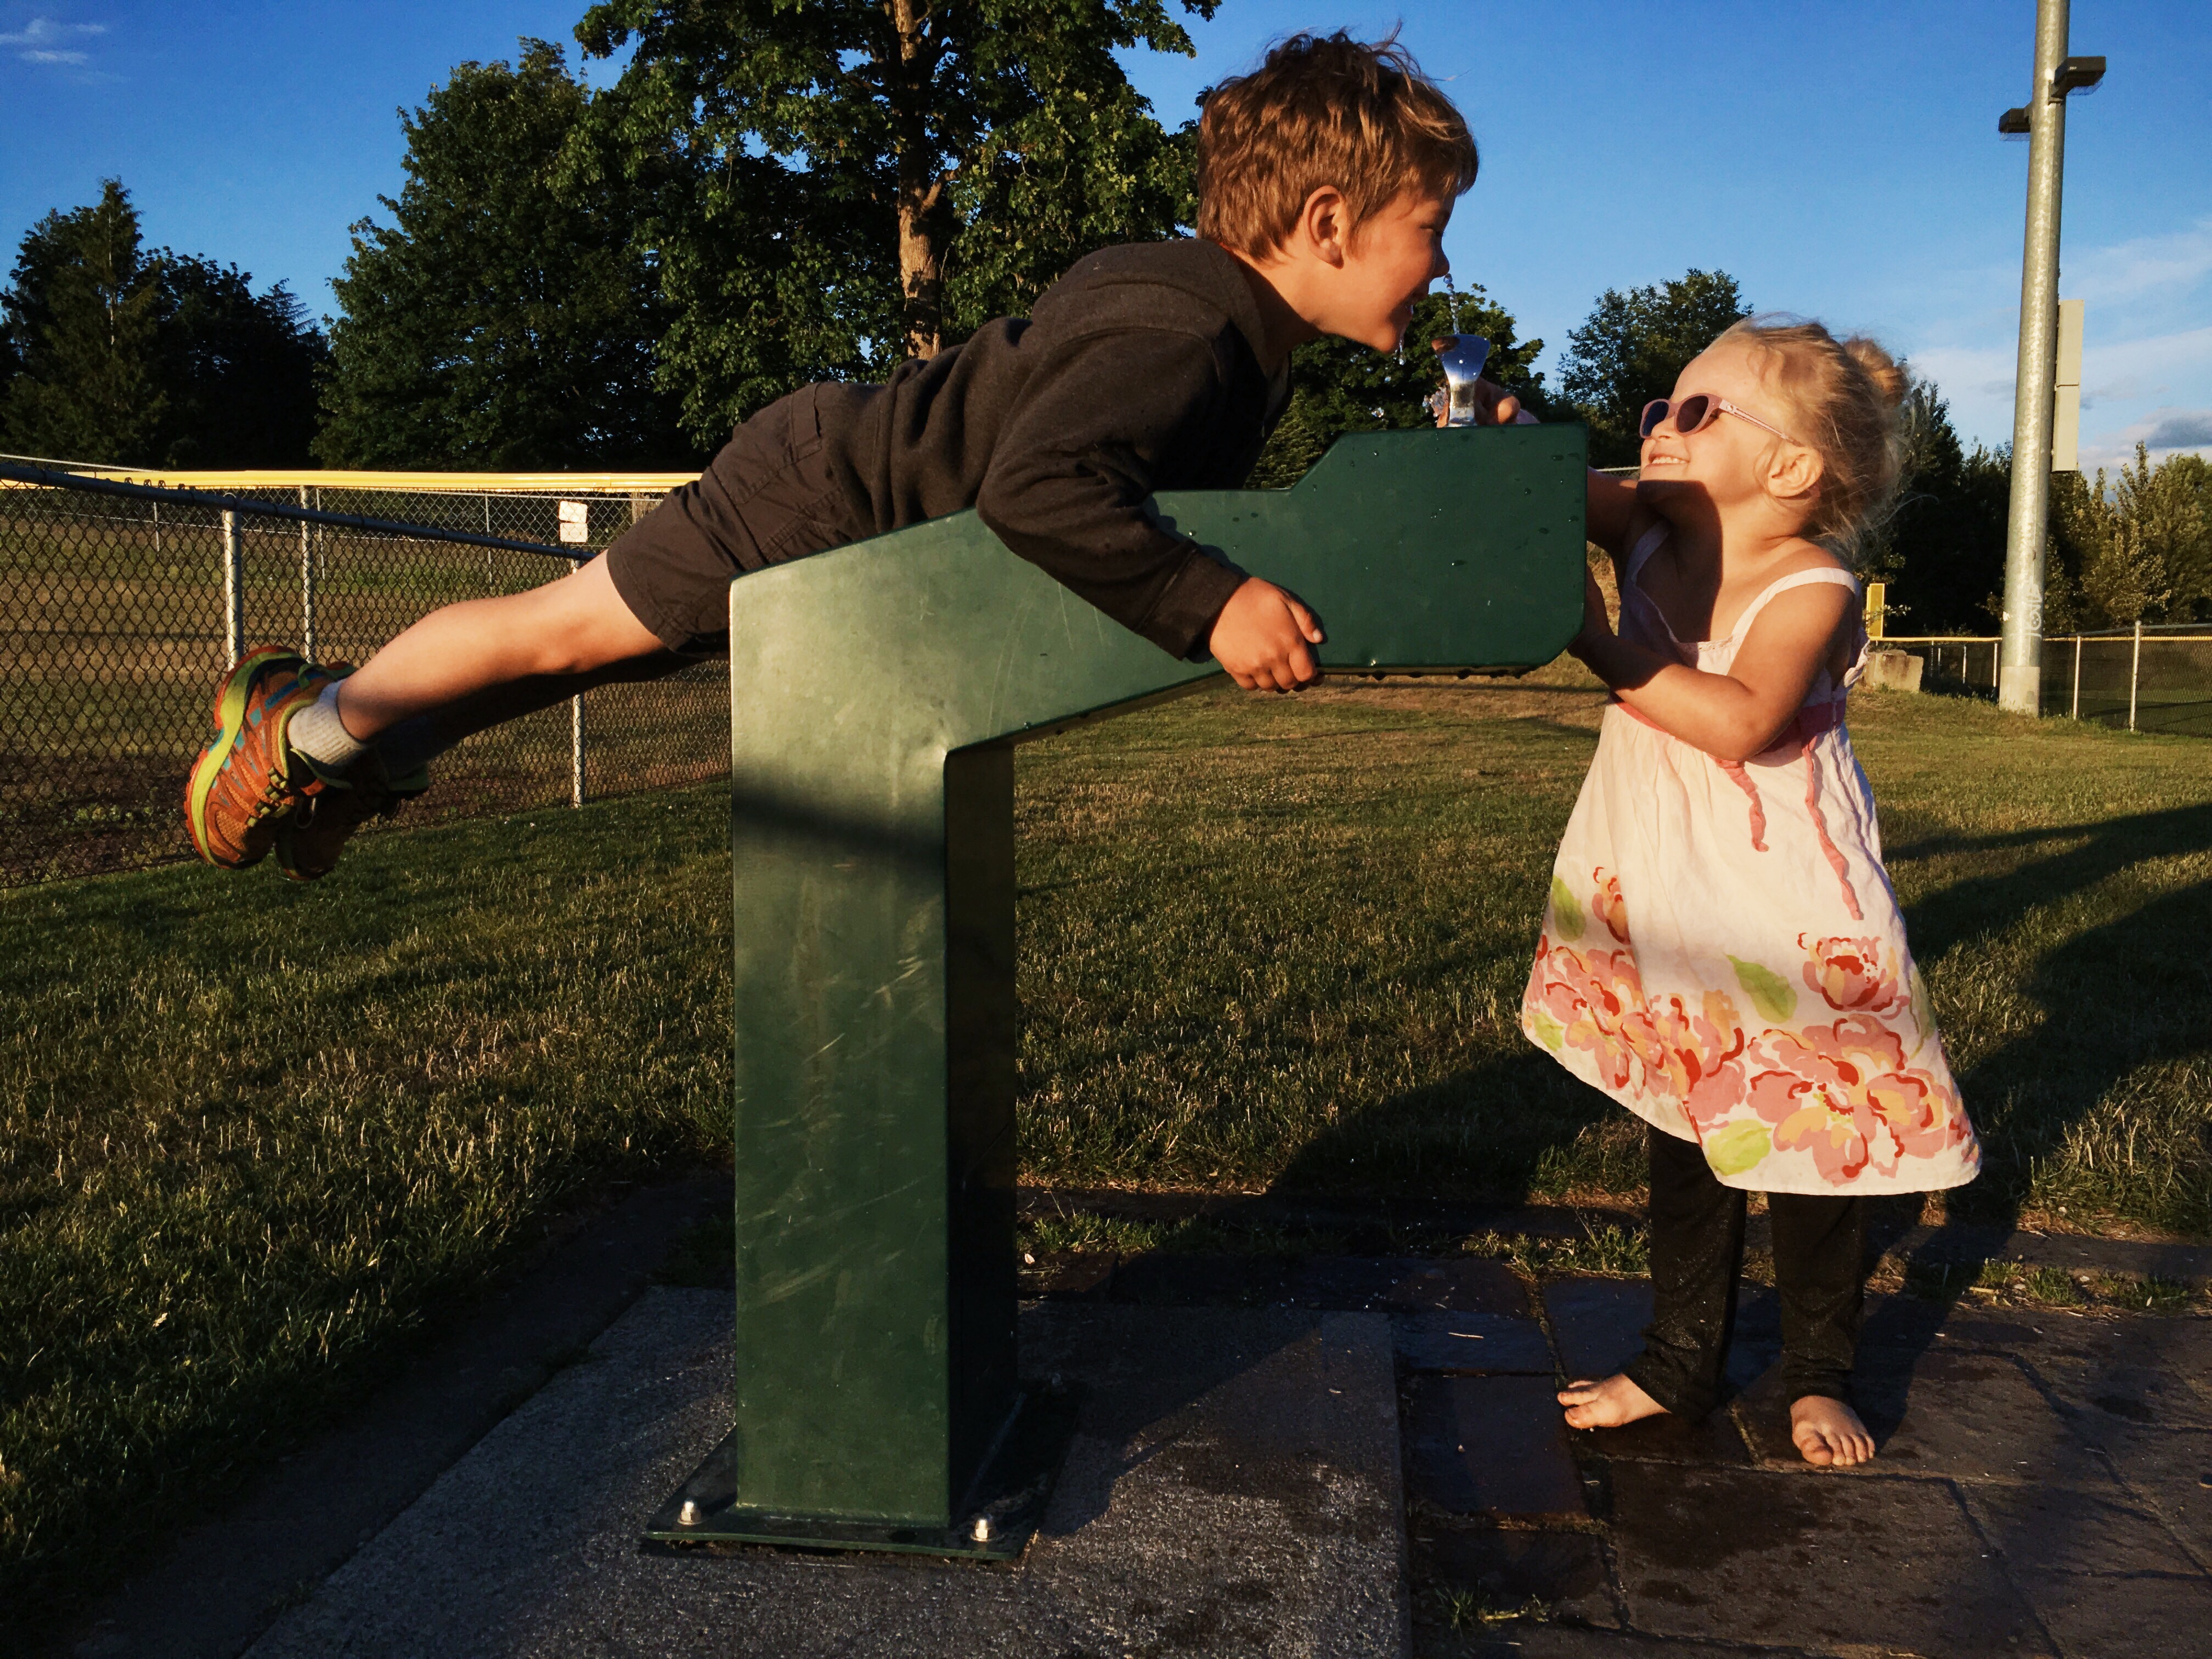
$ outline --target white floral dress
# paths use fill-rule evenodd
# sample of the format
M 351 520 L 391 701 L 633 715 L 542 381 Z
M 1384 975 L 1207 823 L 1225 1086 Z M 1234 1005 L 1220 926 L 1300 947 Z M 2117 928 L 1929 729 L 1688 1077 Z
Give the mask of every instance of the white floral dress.
M 1521 1020 L 1523 1032 L 1572 1072 L 1666 1133 L 1699 1143 L 1717 1178 L 1731 1188 L 1841 1196 L 1931 1190 L 1969 1182 L 1979 1170 L 1979 1146 L 1952 1077 L 1881 858 L 1874 800 L 1844 726 L 1845 696 L 1864 668 L 1863 630 L 1842 687 L 1823 668 L 1797 718 L 1772 748 L 1741 764 L 1723 762 L 1656 728 L 1617 701 L 1606 709 L 1597 751 L 1562 841 Z M 1709 672 L 1726 673 L 1757 616 L 1777 594 L 1806 584 L 1856 582 L 1833 568 L 1785 576 L 1759 594 L 1725 640 L 1680 642 L 1638 578 L 1668 530 L 1663 523 L 1638 542 L 1622 579 L 1621 634 Z

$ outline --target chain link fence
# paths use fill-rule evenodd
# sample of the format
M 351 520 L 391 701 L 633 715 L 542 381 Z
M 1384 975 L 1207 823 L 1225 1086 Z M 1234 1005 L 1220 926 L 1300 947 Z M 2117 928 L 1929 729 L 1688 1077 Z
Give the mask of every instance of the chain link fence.
M 2047 637 L 2043 641 L 2042 712 L 2045 716 L 2076 718 L 2121 729 L 2212 738 L 2212 632 L 2201 624 L 2148 625 Z M 1883 639 L 1878 647 L 1906 651 L 1923 659 L 1923 690 L 1995 697 L 2001 641 L 1992 635 Z
M 459 599 L 520 592 L 568 574 L 575 560 L 601 550 L 659 500 L 652 490 L 471 491 L 306 485 L 225 489 L 232 509 L 175 495 L 94 493 L 94 481 L 57 478 L 40 483 L 0 481 L 0 887 L 141 867 L 191 856 L 180 810 L 185 776 L 207 732 L 214 685 L 238 649 L 271 641 L 296 646 L 318 660 L 359 662 L 423 614 Z M 433 763 L 434 789 L 402 811 L 399 825 L 524 810 L 704 780 L 726 772 L 729 759 L 727 666 L 711 661 L 650 684 L 615 685 L 471 737 Z M 288 520 L 252 507 L 289 508 Z

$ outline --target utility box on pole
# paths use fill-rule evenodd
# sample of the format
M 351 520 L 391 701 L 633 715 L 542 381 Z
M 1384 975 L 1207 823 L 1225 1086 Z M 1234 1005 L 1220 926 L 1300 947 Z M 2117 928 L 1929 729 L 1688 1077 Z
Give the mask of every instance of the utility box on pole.
M 2059 301 L 2057 328 L 2051 471 L 2057 473 L 2078 472 L 2081 374 L 2085 302 L 2078 300 Z

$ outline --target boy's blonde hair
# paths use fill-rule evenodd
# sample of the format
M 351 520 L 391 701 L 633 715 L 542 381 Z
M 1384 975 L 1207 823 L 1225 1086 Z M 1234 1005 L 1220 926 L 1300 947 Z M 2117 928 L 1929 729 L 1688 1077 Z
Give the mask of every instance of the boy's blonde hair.
M 1474 184 L 1480 162 L 1476 145 L 1457 110 L 1393 38 L 1370 45 L 1340 32 L 1328 36 L 1297 33 L 1276 45 L 1253 73 L 1221 82 L 1205 94 L 1198 140 L 1199 235 L 1255 257 L 1275 251 L 1290 237 L 1312 191 L 1328 185 L 1342 191 L 1352 216 L 1353 234 L 1364 220 L 1411 191 L 1430 192 L 1449 203 Z
M 1853 336 L 1839 340 L 1819 322 L 1769 313 L 1738 322 L 1720 337 L 1747 343 L 1759 357 L 1790 408 L 1788 420 L 1796 438 L 1819 453 L 1824 466 L 1818 496 L 1802 533 L 1852 562 L 1868 532 L 1885 520 L 1898 490 L 1906 443 L 1901 411 L 1908 385 L 1907 374 L 1886 349 L 1869 337 Z

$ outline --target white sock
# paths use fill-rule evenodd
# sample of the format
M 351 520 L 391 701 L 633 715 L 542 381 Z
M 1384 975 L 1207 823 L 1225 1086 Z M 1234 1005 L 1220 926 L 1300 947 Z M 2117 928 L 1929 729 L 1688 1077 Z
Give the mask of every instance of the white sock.
M 290 749 L 327 769 L 347 768 L 368 750 L 368 744 L 348 732 L 338 714 L 337 700 L 340 681 L 328 684 L 313 704 L 294 714 L 285 732 L 285 742 Z

